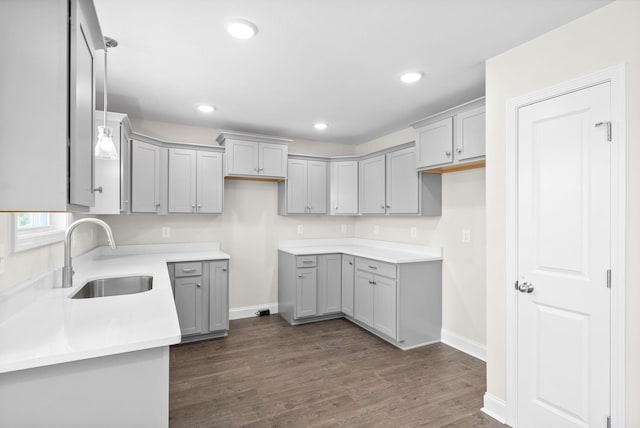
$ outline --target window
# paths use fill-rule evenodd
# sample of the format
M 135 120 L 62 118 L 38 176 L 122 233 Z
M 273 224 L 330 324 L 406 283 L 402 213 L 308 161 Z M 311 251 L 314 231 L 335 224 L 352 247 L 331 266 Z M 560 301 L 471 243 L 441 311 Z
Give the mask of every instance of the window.
M 68 221 L 68 214 L 64 213 L 56 213 L 38 212 L 34 213 L 26 212 L 14 213 L 14 232 L 13 251 L 18 252 L 63 241 L 65 231 Z

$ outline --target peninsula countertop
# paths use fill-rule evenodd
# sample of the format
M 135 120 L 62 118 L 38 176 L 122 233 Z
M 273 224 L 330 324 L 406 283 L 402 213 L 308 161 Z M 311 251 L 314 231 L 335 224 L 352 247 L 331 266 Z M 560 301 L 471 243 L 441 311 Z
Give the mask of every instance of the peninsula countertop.
M 340 253 L 397 264 L 442 260 L 442 248 L 400 243 L 354 238 L 345 238 L 343 239 L 312 239 L 279 241 L 278 250 L 295 255 L 307 255 Z
M 118 247 L 115 251 L 107 247 L 100 247 L 73 259 L 74 276 L 72 288 L 61 288 L 61 268 L 0 296 L 0 373 L 8 372 L 164 346 L 180 343 L 181 336 L 167 264 L 169 262 L 229 259 L 229 255 L 221 251 L 218 243 L 201 244 L 135 245 Z M 153 276 L 153 288 L 142 293 L 83 299 L 69 299 L 85 282 L 98 278 L 126 276 L 147 275 Z

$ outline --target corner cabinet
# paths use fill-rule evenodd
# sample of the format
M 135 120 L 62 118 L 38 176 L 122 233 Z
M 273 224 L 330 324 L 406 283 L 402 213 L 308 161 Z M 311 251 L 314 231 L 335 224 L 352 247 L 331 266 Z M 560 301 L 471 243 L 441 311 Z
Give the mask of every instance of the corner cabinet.
M 297 256 L 280 251 L 278 259 L 278 313 L 291 324 L 296 324 L 326 319 L 341 317 L 342 283 L 342 254 L 309 255 Z
M 437 172 L 453 171 L 484 166 L 485 148 L 485 112 L 484 99 L 479 99 L 454 108 L 442 113 L 412 124 L 416 131 L 416 169 Z
M 251 136 L 242 134 L 221 133 L 216 140 L 225 147 L 225 177 L 232 178 L 239 178 L 258 179 L 272 181 L 279 181 L 287 178 L 288 144 L 291 140 L 268 137 Z
M 167 149 L 151 144 L 135 140 L 131 142 L 131 213 L 162 213 L 166 208 L 166 197 L 162 197 L 166 191 L 166 187 L 162 184 L 166 175 L 166 169 Z
M 2 70 L 2 82 L 11 82 L 12 91 L 4 91 L 0 99 L 0 115 L 3 119 L 0 128 L 1 155 L 0 160 L 0 211 L 88 211 L 94 203 L 95 85 L 95 52 L 104 48 L 104 41 L 92 0 L 51 0 L 36 3 L 21 1 L 5 1 L 0 3 L 0 27 L 15 40 L 20 40 L 19 46 L 14 43 L 5 43 L 0 46 L 0 55 L 3 59 Z
M 354 215 L 358 214 L 358 161 L 334 161 L 330 163 L 330 215 Z
M 222 153 L 199 150 L 170 148 L 169 153 L 168 192 L 168 213 L 192 213 L 215 214 L 222 213 L 223 199 Z
M 278 183 L 278 195 L 279 215 L 296 214 L 322 214 L 326 213 L 327 195 L 327 162 L 323 161 L 299 159 L 288 159 L 288 179 Z
M 383 215 L 406 214 L 418 214 L 426 216 L 436 216 L 441 215 L 441 177 L 437 175 L 421 175 L 415 171 L 415 151 L 414 147 L 409 147 L 362 160 L 359 165 L 360 177 L 359 193 L 361 214 L 379 214 Z
M 182 343 L 224 336 L 228 335 L 228 261 L 224 260 L 214 261 L 197 261 L 173 263 L 168 264 L 169 273 L 172 283 L 176 308 L 182 336 Z

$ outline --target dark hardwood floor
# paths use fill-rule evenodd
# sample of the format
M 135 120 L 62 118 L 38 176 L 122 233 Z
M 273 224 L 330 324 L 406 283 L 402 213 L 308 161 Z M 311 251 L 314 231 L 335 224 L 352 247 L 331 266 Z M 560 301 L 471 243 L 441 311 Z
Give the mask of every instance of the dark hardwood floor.
M 229 337 L 175 346 L 171 350 L 170 377 L 170 427 L 416 427 L 505 427 L 480 411 L 485 390 L 485 366 L 483 362 L 445 345 L 436 344 L 409 351 L 401 351 L 343 319 L 291 327 L 277 315 L 231 321 Z

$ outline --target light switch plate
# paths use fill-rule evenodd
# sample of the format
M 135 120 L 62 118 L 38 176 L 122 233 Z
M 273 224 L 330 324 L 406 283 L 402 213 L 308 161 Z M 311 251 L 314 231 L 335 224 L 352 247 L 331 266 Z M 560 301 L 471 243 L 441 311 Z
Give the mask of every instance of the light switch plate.
M 343 233 L 347 233 L 347 225 L 345 224 L 341 224 L 341 232 Z
M 411 227 L 410 234 L 411 234 L 411 238 L 417 238 L 417 227 Z
M 297 234 L 303 234 L 303 225 L 297 225 Z
M 470 243 L 471 241 L 471 231 L 468 229 L 463 229 L 462 232 L 462 242 L 465 243 Z
M 169 227 L 162 227 L 162 237 L 165 238 L 170 238 L 171 234 L 171 228 Z
M 377 234 L 375 235 L 379 234 L 379 225 L 374 225 L 373 232 L 373 234 Z

